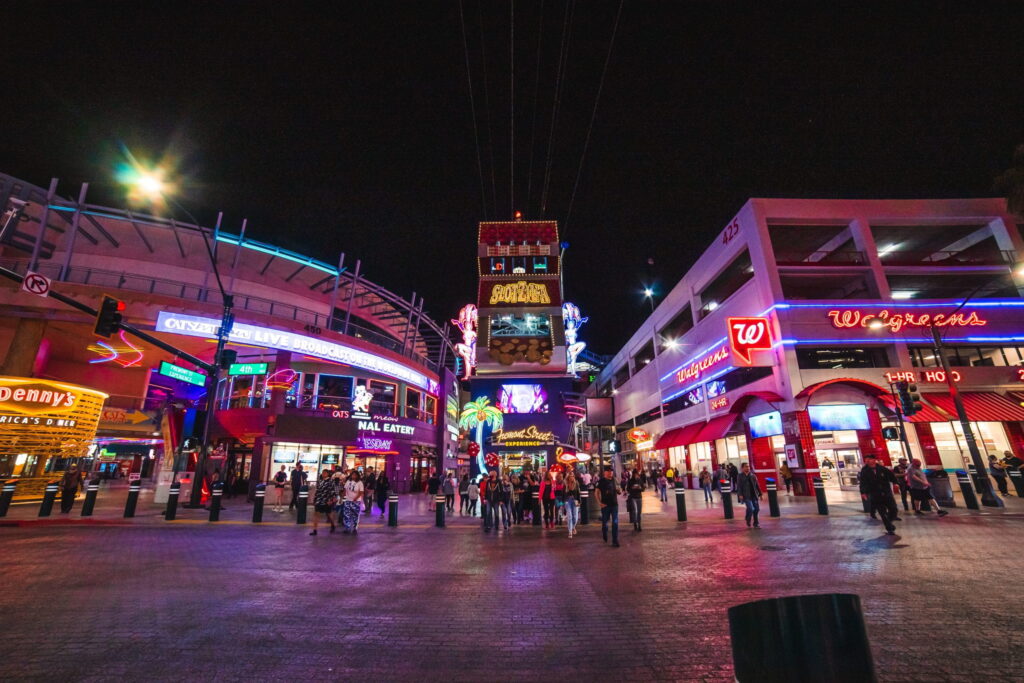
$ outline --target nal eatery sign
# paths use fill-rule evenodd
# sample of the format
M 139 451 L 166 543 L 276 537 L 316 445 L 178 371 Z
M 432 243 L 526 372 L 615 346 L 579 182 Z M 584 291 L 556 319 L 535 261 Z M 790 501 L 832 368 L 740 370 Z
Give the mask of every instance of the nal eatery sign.
M 523 281 L 508 283 L 497 283 L 493 285 L 489 299 L 489 305 L 506 304 L 549 305 L 551 301 L 547 286 L 543 283 Z

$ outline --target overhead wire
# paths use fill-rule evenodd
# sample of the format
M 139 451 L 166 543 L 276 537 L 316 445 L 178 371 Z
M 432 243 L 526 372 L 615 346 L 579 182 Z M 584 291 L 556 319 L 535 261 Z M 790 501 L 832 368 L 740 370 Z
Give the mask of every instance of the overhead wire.
M 514 45 L 514 0 L 510 0 L 510 207 L 509 218 L 514 217 L 515 205 L 515 181 L 514 170 L 515 148 L 514 137 L 515 139 L 515 108 L 514 104 L 515 86 Z
M 624 4 L 624 0 L 620 0 L 619 8 L 616 15 L 612 33 L 594 104 L 580 160 L 567 211 L 563 221 L 562 234 L 566 235 L 576 193 L 578 188 L 595 119 L 614 45 L 621 14 Z
M 539 81 L 541 58 L 544 16 L 544 0 L 540 1 L 540 14 L 538 30 L 537 53 L 535 75 L 533 108 L 531 124 L 530 149 L 528 172 L 528 179 L 527 198 L 524 213 L 529 213 L 532 201 L 532 179 L 536 140 L 535 136 L 536 128 L 537 104 L 539 100 Z
M 486 220 L 488 214 L 484 177 L 482 166 L 480 143 L 471 73 L 468 44 L 465 26 L 463 7 L 463 0 L 459 0 L 460 23 L 461 27 L 469 93 L 470 100 L 477 165 L 480 184 L 482 214 Z
M 488 141 L 488 154 L 490 163 L 492 198 L 492 205 L 495 209 L 495 218 L 497 214 L 497 201 L 494 158 L 493 151 L 494 147 L 489 114 L 490 109 L 489 102 L 489 93 L 487 83 L 487 67 L 483 24 L 482 11 L 481 7 L 483 0 L 478 3 L 478 15 L 480 35 L 480 43 L 483 71 L 483 86 L 485 98 L 485 123 L 487 131 Z
M 545 167 L 545 173 L 541 201 L 541 218 L 546 214 L 547 203 L 553 157 L 553 142 L 557 121 L 565 70 L 571 38 L 572 19 L 574 12 L 575 0 L 567 0 L 566 9 L 561 41 L 558 67 L 556 73 L 554 92 L 554 98 Z

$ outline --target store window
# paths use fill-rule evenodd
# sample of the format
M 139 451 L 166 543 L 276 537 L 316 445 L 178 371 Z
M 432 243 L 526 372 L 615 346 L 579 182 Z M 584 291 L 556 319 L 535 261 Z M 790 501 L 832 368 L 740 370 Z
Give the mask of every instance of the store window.
M 624 384 L 629 378 L 629 369 L 628 364 L 624 364 L 613 376 L 613 388 L 616 389 Z
M 406 406 L 405 417 L 420 420 L 421 418 L 421 404 L 422 396 L 421 392 L 408 386 L 406 389 Z
M 716 440 L 716 453 L 719 464 L 728 462 L 734 465 L 738 468 L 744 463 L 749 462 L 748 457 L 747 444 L 745 436 L 740 435 L 738 436 L 728 436 L 724 438 Z
M 367 383 L 368 390 L 373 394 L 374 398 L 371 402 L 371 413 L 380 415 L 393 416 L 397 414 L 396 408 L 397 404 L 397 384 L 375 380 L 369 380 Z
M 231 383 L 229 391 L 229 399 L 228 403 L 230 408 L 248 408 L 252 406 L 252 401 L 254 381 L 254 376 L 236 376 L 231 378 Z
M 353 378 L 349 376 L 344 376 L 325 374 L 320 374 L 318 378 L 317 395 L 317 409 L 322 410 L 335 410 L 340 409 L 344 410 L 350 408 L 353 389 Z
M 693 471 L 697 477 L 703 469 L 707 468 L 709 473 L 713 473 L 714 469 L 712 465 L 711 448 L 710 442 L 698 442 L 687 447 L 691 457 L 691 461 L 693 465 Z
M 660 405 L 651 410 L 636 416 L 634 421 L 637 426 L 647 424 L 662 417 L 662 410 Z
M 1019 366 L 1024 365 L 1024 353 L 1020 347 L 1013 346 L 993 347 L 959 346 L 944 346 L 949 366 L 960 367 L 1010 366 Z M 941 367 L 941 359 L 935 355 L 934 348 L 929 346 L 909 347 L 912 364 L 916 367 Z
M 647 342 L 633 358 L 633 374 L 637 373 L 644 368 L 654 360 L 654 349 L 653 340 Z
M 271 452 L 269 476 L 273 476 L 283 464 L 289 474 L 297 465 L 301 464 L 310 484 L 315 482 L 321 468 L 332 468 L 345 462 L 345 447 L 332 445 L 289 442 L 277 442 L 272 445 Z
M 675 316 L 667 325 L 659 330 L 659 334 L 663 341 L 675 341 L 682 337 L 684 334 L 694 327 L 694 322 L 691 307 L 688 303 L 680 313 Z
M 946 422 L 930 424 L 944 469 L 965 469 L 973 463 L 961 424 L 957 422 Z M 1011 450 L 1004 426 L 1001 422 L 971 422 L 970 426 L 979 449 L 985 461 L 992 455 L 1001 458 L 1004 451 Z
M 301 393 L 298 398 L 298 407 L 304 409 L 315 409 L 316 405 L 316 384 L 317 376 L 313 373 L 303 373 L 300 381 L 298 384 L 301 388 Z
M 704 390 L 702 386 L 697 386 L 663 403 L 663 414 L 668 415 L 693 406 L 698 405 L 704 401 Z
M 805 347 L 801 346 L 796 349 L 798 367 L 802 369 L 876 368 L 889 367 L 889 354 L 885 347 Z

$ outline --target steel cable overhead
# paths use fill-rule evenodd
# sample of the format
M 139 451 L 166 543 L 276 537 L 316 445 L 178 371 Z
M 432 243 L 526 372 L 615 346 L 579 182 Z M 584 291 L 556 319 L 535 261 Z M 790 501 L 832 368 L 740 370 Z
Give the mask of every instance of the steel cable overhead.
M 514 103 L 515 87 L 514 50 L 514 0 L 510 0 L 510 207 L 509 218 L 513 217 L 515 209 L 514 203 L 515 187 L 514 165 L 515 153 L 514 135 L 515 125 L 515 107 Z
M 478 16 L 480 35 L 480 43 L 483 71 L 483 86 L 485 98 L 485 121 L 488 138 L 488 153 L 490 162 L 492 195 L 492 205 L 494 208 L 496 218 L 497 216 L 497 204 L 496 191 L 495 168 L 493 150 L 494 147 L 489 114 L 490 109 L 489 102 L 489 93 L 487 83 L 487 67 L 485 46 L 481 5 L 482 1 L 478 6 Z
M 482 165 L 480 145 L 474 94 L 473 90 L 468 45 L 466 33 L 463 9 L 463 1 L 459 0 L 460 23 L 462 35 L 466 65 L 469 94 L 470 99 L 473 128 L 477 164 L 480 183 L 481 199 L 481 206 L 483 215 L 486 219 L 488 215 L 487 208 L 485 186 Z
M 534 90 L 534 96 L 532 112 L 530 144 L 530 153 L 528 171 L 528 182 L 527 199 L 524 214 L 528 214 L 530 210 L 532 195 L 532 179 L 535 148 L 535 134 L 536 126 L 537 104 L 539 100 L 539 81 L 543 32 L 544 8 L 544 0 L 541 0 L 540 7 L 540 18 L 538 28 L 537 53 L 536 64 Z
M 571 38 L 572 19 L 574 12 L 575 0 L 569 0 L 566 5 L 566 9 L 561 42 L 558 68 L 556 74 L 554 94 L 554 101 L 549 136 L 541 201 L 541 218 L 546 214 L 547 201 L 553 157 L 552 153 L 553 141 L 557 120 L 562 88 L 564 81 L 564 74 Z

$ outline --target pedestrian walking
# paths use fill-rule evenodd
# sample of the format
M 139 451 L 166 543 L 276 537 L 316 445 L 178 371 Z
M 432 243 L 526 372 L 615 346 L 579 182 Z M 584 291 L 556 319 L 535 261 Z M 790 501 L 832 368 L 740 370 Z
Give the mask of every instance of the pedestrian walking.
M 442 483 L 441 492 L 445 498 L 445 507 L 448 512 L 454 512 L 455 493 L 458 485 L 457 481 L 454 477 L 453 473 L 449 471 L 446 473 Z
M 749 463 L 743 463 L 737 479 L 737 488 L 738 500 L 746 506 L 745 516 L 746 526 L 750 528 L 759 528 L 759 504 L 762 494 L 756 475 L 752 473 Z
M 786 490 L 788 495 L 791 491 L 793 476 L 791 469 L 787 463 L 783 463 L 779 469 L 779 473 L 784 483 Z
M 900 457 L 897 464 L 892 471 L 895 477 L 900 493 L 904 511 L 909 511 L 908 500 L 908 492 L 909 486 L 907 478 L 908 468 L 907 458 Z M 871 513 L 874 518 L 875 513 L 872 509 Z
M 612 547 L 619 547 L 618 534 L 618 498 L 622 491 L 615 479 L 612 465 L 606 465 L 603 471 L 603 476 L 597 483 L 596 490 L 600 504 L 603 541 L 608 542 L 609 523 L 611 525 Z
M 667 489 L 668 491 L 669 479 L 665 474 L 661 474 L 658 479 L 657 482 L 658 489 L 660 493 L 660 502 L 668 502 Z
M 60 483 L 61 495 L 61 514 L 67 514 L 71 512 L 74 502 L 82 481 L 82 476 L 76 464 L 71 464 L 64 473 Z
M 641 473 L 639 469 L 634 469 L 630 476 L 626 487 L 627 503 L 627 508 L 630 520 L 634 527 L 634 530 L 638 532 L 642 531 L 641 521 L 642 505 L 643 501 L 642 494 L 646 487 Z
M 554 473 L 550 473 L 549 476 L 545 476 L 540 483 L 539 488 L 540 499 L 542 504 L 544 528 L 553 528 L 555 524 L 555 489 L 553 477 Z
M 288 482 L 288 475 L 286 471 L 286 466 L 282 465 L 279 472 L 274 475 L 273 481 L 276 493 L 276 497 L 274 506 L 274 510 L 279 513 L 283 512 L 283 501 L 286 483 Z
M 428 509 L 432 512 L 435 508 L 435 500 L 441 488 L 442 483 L 441 478 L 436 469 L 432 471 L 431 475 L 428 479 L 427 485 L 428 499 Z
M 892 486 L 897 483 L 892 471 L 877 463 L 877 456 L 872 453 L 864 454 L 865 466 L 861 469 L 859 477 L 861 498 L 869 502 L 871 509 L 876 510 L 882 521 L 888 535 L 895 535 L 895 529 L 893 521 L 900 521 L 892 491 Z
M 739 471 L 735 465 L 729 462 L 726 466 L 732 490 L 736 492 Z
M 516 475 L 511 477 L 510 481 L 511 487 L 511 501 L 510 505 L 513 524 L 522 524 L 523 512 L 523 477 Z
M 301 488 L 307 481 L 307 474 L 303 470 L 303 466 L 299 464 L 291 471 L 290 480 L 292 495 L 288 509 L 297 508 L 299 503 L 298 499 Z
M 996 482 L 1001 495 L 1008 496 L 1007 475 L 1007 471 L 1004 465 L 996 459 L 995 455 L 989 455 L 989 472 Z
M 338 500 L 340 488 L 340 480 L 334 479 L 330 470 L 326 469 L 320 472 L 320 477 L 316 484 L 316 489 L 314 495 L 314 505 L 315 513 L 313 517 L 313 528 L 309 535 L 316 536 L 318 533 L 318 523 L 320 515 L 323 514 L 330 525 L 330 533 L 334 533 L 336 527 L 334 519 L 334 508 Z
M 369 514 L 372 507 L 376 489 L 376 483 L 377 475 L 373 467 L 367 467 L 363 476 L 362 481 L 364 485 L 364 513 Z
M 699 474 L 699 484 L 702 490 L 703 490 L 705 502 L 713 502 L 712 491 L 713 486 L 712 475 L 705 466 Z
M 581 499 L 580 492 L 580 485 L 574 474 L 570 471 L 566 477 L 563 492 L 565 514 L 569 538 L 571 538 L 576 534 L 576 530 L 579 518 L 579 507 Z
M 469 483 L 469 479 L 468 474 L 464 474 L 462 478 L 459 482 L 458 489 L 460 504 L 460 515 L 464 515 L 468 509 L 469 505 L 468 493 Z
M 511 482 L 508 475 L 503 475 L 497 485 L 498 489 L 498 508 L 501 518 L 501 524 L 504 530 L 509 530 L 511 523 L 511 507 L 513 491 Z M 495 530 L 497 530 L 498 520 L 496 516 L 495 521 Z
M 383 468 L 377 476 L 375 484 L 375 491 L 374 496 L 382 518 L 385 513 L 385 508 L 390 488 L 390 482 Z
M 669 487 L 674 486 L 675 470 L 670 466 L 665 473 L 666 480 Z
M 933 506 L 939 516 L 946 516 L 948 512 L 940 508 L 932 492 L 930 483 L 919 459 L 914 458 L 908 468 L 906 478 L 909 486 L 914 509 L 916 515 L 924 514 L 923 508 L 930 512 Z
M 467 507 L 469 516 L 475 516 L 477 512 L 477 506 L 480 495 L 478 484 L 474 481 L 470 481 L 467 489 L 468 503 Z
M 342 505 L 342 521 L 344 526 L 343 533 L 357 533 L 359 516 L 361 508 L 362 499 L 364 495 L 364 485 L 357 470 L 352 470 L 349 474 L 348 479 L 345 483 L 343 492 L 344 498 Z
M 498 478 L 496 470 L 491 470 L 487 479 L 483 481 L 482 492 L 482 496 L 484 500 L 484 513 L 485 517 L 484 524 L 484 531 L 487 532 L 492 530 L 497 531 L 499 520 L 499 508 L 501 501 L 501 493 L 500 482 Z

